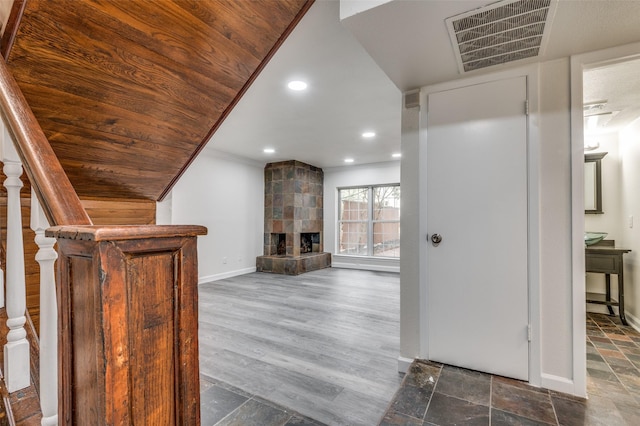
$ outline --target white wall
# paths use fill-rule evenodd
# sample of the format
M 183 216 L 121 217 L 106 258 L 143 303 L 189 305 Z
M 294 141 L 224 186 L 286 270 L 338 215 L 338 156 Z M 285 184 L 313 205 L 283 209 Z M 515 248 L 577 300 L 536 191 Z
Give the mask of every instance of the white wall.
M 393 0 L 340 0 L 340 19 L 342 20 L 349 17 L 373 8 L 392 1 Z
M 601 144 L 599 148 L 588 153 L 608 152 L 601 162 L 601 177 L 603 214 L 585 214 L 585 231 L 608 232 L 606 239 L 615 240 L 617 246 L 622 247 L 622 241 L 625 230 L 622 221 L 622 201 L 621 197 L 622 171 L 622 158 L 619 152 L 619 146 L 618 133 L 614 132 L 595 136 L 585 135 L 585 142 L 594 140 Z M 605 285 L 605 274 L 593 273 L 586 273 L 586 292 L 604 293 Z M 587 305 L 587 311 L 591 312 L 608 313 L 606 306 L 593 304 Z M 617 299 L 617 276 L 611 276 L 612 296 Z M 628 256 L 625 255 L 625 262 Z
M 540 85 L 540 184 L 540 300 L 541 372 L 543 385 L 552 389 L 569 392 L 561 387 L 563 380 L 570 386 L 573 381 L 573 337 L 572 278 L 571 191 L 570 66 L 568 58 L 541 64 Z
M 627 318 L 636 329 L 640 329 L 640 118 L 622 131 L 619 136 L 621 164 L 621 218 L 620 223 L 625 228 L 620 239 L 621 247 L 633 250 L 624 255 L 625 272 L 625 310 Z M 628 216 L 633 216 L 633 227 L 629 229 Z
M 255 257 L 263 254 L 264 210 L 264 169 L 263 165 L 206 148 L 197 158 L 181 178 L 169 195 L 157 208 L 157 224 L 196 224 L 208 227 L 208 235 L 198 238 L 199 262 L 199 282 L 206 282 L 255 271 Z M 340 267 L 399 272 L 399 261 L 395 259 L 367 259 L 359 257 L 335 255 L 337 231 L 337 188 L 348 186 L 400 183 L 400 161 L 324 169 L 324 251 L 332 252 L 333 267 Z
M 353 256 L 336 255 L 338 234 L 337 222 L 338 214 L 338 188 L 344 187 L 365 185 L 394 184 L 400 183 L 400 161 L 330 168 L 324 169 L 324 250 L 332 253 L 332 266 L 337 267 L 399 272 L 399 259 L 378 259 Z
M 602 184 L 602 188 L 603 214 L 585 214 L 585 230 L 590 231 L 602 231 L 608 233 L 607 239 L 614 239 L 617 241 L 621 238 L 623 230 L 619 223 L 621 202 L 620 198 L 621 172 L 622 160 L 619 151 L 618 133 L 614 132 L 591 137 L 585 136 L 585 140 L 593 139 L 599 142 L 600 146 L 597 150 L 587 152 L 594 153 L 605 152 L 608 154 L 601 160 Z
M 196 159 L 180 179 L 171 192 L 171 196 L 158 205 L 158 223 L 185 224 L 202 225 L 208 227 L 208 234 L 198 238 L 198 256 L 199 282 L 206 282 L 255 271 L 256 256 L 262 255 L 263 248 L 264 216 L 264 166 L 259 164 L 215 151 L 209 148 L 204 150 Z
M 421 220 L 421 212 L 425 211 L 426 197 L 419 196 L 426 190 L 422 185 L 425 181 L 426 169 L 420 165 L 426 163 L 426 147 L 423 142 L 427 135 L 420 135 L 420 107 L 402 108 L 401 128 L 402 136 L 401 186 L 402 190 L 401 207 L 401 263 L 400 279 L 401 285 L 400 308 L 400 351 L 398 368 L 402 373 L 407 370 L 409 359 L 424 357 L 427 338 L 426 310 L 427 306 L 426 288 L 422 284 L 426 279 L 426 270 L 419 267 L 426 255 L 426 236 L 425 221 Z
M 7 23 L 10 14 L 14 1 L 15 0 L 0 0 L 0 24 L 2 28 L 3 33 L 5 28 L 4 28 Z

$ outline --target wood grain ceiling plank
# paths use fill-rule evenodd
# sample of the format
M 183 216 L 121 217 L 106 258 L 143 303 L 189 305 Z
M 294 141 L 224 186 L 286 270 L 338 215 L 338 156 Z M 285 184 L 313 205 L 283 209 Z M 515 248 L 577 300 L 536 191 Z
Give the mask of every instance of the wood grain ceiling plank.
M 85 164 L 84 170 L 107 170 L 112 177 L 119 175 L 125 176 L 127 170 L 136 170 L 135 176 L 141 173 L 169 173 L 179 166 L 182 159 L 176 155 L 169 159 L 154 157 L 153 153 L 134 147 L 127 148 L 120 145 L 114 146 L 88 139 L 84 137 L 67 136 L 56 142 L 56 155 L 60 155 L 60 161 L 76 161 L 80 164 Z M 75 155 L 79 150 L 85 154 L 81 156 Z M 66 168 L 65 171 L 72 172 Z M 123 163 L 123 159 L 128 160 Z
M 189 109 L 185 109 L 171 99 L 165 101 L 163 97 L 152 98 L 131 87 L 124 86 L 119 83 L 112 84 L 97 77 L 92 80 L 85 75 L 77 74 L 67 70 L 66 78 L 62 78 L 58 75 L 54 78 L 46 78 L 49 73 L 56 74 L 52 66 L 38 76 L 26 75 L 18 76 L 18 81 L 30 105 L 35 109 L 40 107 L 50 109 L 55 116 L 56 110 L 51 108 L 51 100 L 44 96 L 57 90 L 56 104 L 60 101 L 76 108 L 69 108 L 70 111 L 75 110 L 77 119 L 81 120 L 85 112 L 89 114 L 93 113 L 103 115 L 103 121 L 107 122 L 117 120 L 120 116 L 110 117 L 105 113 L 116 110 L 125 117 L 132 115 L 132 119 L 145 116 L 149 122 L 156 121 L 159 129 L 171 128 L 174 135 L 195 135 L 189 138 L 193 143 L 198 143 L 204 129 L 210 128 L 215 121 L 215 117 L 220 115 L 219 111 L 224 105 L 219 105 L 214 109 L 215 103 L 211 102 L 208 111 L 199 112 Z M 111 86 L 106 94 L 102 88 L 105 84 Z
M 299 11 L 305 1 L 286 2 L 278 0 L 255 2 L 221 1 L 216 1 L 214 7 L 200 1 L 188 0 L 176 0 L 175 3 L 186 10 L 208 26 L 214 29 L 236 45 L 250 53 L 255 57 L 261 60 L 268 54 L 271 46 L 277 41 L 277 37 L 274 33 L 273 28 L 279 28 L 281 33 L 295 17 L 295 11 Z M 282 9 L 279 14 L 273 13 L 274 9 Z M 224 19 L 230 16 L 235 19 Z M 252 28 L 252 31 L 247 31 L 247 28 Z M 281 15 L 283 19 L 278 19 Z
M 116 170 L 108 165 L 101 165 L 95 166 L 78 160 L 62 159 L 61 163 L 65 170 L 70 170 L 69 179 L 73 182 L 77 192 L 87 194 L 82 197 L 110 198 L 143 199 L 154 200 L 154 196 L 166 179 L 166 174 L 171 171 L 148 173 L 142 174 L 135 170 L 131 170 L 127 173 L 120 169 Z
M 112 105 L 103 105 L 99 107 L 86 102 L 83 98 L 59 91 L 53 88 L 39 86 L 31 90 L 33 86 L 29 85 L 26 89 L 30 96 L 49 96 L 58 98 L 57 110 L 52 110 L 46 105 L 35 105 L 31 108 L 41 121 L 46 135 L 64 132 L 59 127 L 64 126 L 67 130 L 76 127 L 81 134 L 83 130 L 99 132 L 91 135 L 102 139 L 107 138 L 111 135 L 122 139 L 122 143 L 129 144 L 133 142 L 147 142 L 150 149 L 162 149 L 175 147 L 181 150 L 188 151 L 192 149 L 188 143 L 177 143 L 181 141 L 197 140 L 201 135 L 193 130 L 194 125 L 190 126 L 173 125 L 165 121 L 154 120 L 147 115 L 131 112 Z
M 137 44 L 105 27 L 98 27 L 102 32 L 99 39 L 90 36 L 86 33 L 66 28 L 45 28 L 50 25 L 51 19 L 37 15 L 20 27 L 21 44 L 12 51 L 9 61 L 11 63 L 49 57 L 56 61 L 62 62 L 61 58 L 68 58 L 68 63 L 61 63 L 59 72 L 64 73 L 64 67 L 77 63 L 82 71 L 94 62 L 103 62 L 108 63 L 117 59 L 118 55 L 126 57 L 119 60 L 118 66 L 129 68 L 138 61 L 144 63 L 146 67 L 154 68 L 152 75 L 164 73 L 170 79 L 192 87 L 201 94 L 206 93 L 215 98 L 220 97 L 233 96 L 237 90 L 225 86 L 215 79 L 215 69 L 210 69 L 205 73 L 198 72 L 187 64 L 178 62 L 148 49 L 146 46 Z M 116 77 L 137 81 L 135 67 L 131 73 L 121 73 Z M 155 88 L 154 79 L 147 78 L 146 82 Z M 95 71 L 104 71 L 106 67 L 93 66 Z M 44 38 L 38 34 L 43 31 L 50 36 Z M 36 64 L 30 64 L 32 68 Z M 130 62 L 129 57 L 133 58 Z
M 221 34 L 203 23 L 171 1 L 155 2 L 156 7 L 152 7 L 146 2 L 131 2 L 95 1 L 97 10 L 117 19 L 118 27 L 113 29 L 118 33 L 122 32 L 133 44 L 144 46 L 166 58 L 169 58 L 204 75 L 215 73 L 218 84 L 223 84 L 237 92 L 263 58 L 256 58 L 246 51 L 231 43 Z M 226 14 L 222 19 L 229 20 L 238 18 Z M 244 32 L 254 31 L 253 26 L 246 26 Z M 218 2 L 209 2 L 210 7 L 214 7 Z
M 110 0 L 28 0 L 8 62 L 20 86 L 80 196 L 160 199 L 173 184 L 201 149 L 273 53 L 310 5 L 306 0 L 263 0 L 259 1 L 195 0 L 116 1 Z
M 55 149 L 60 151 L 60 154 L 65 154 L 64 150 L 70 150 L 75 145 L 77 150 L 78 146 L 97 151 L 96 156 L 83 156 L 82 160 L 106 164 L 116 164 L 125 160 L 134 167 L 143 170 L 150 170 L 161 169 L 165 163 L 178 162 L 183 158 L 188 157 L 191 150 L 177 146 L 171 147 L 160 147 L 139 141 L 130 141 L 129 143 L 112 135 L 108 138 L 99 138 L 100 133 L 78 132 L 74 128 L 68 129 L 63 127 L 64 132 L 53 134 L 51 140 L 55 145 Z M 109 156 L 108 160 L 104 158 L 105 154 Z
M 68 55 L 64 57 L 49 49 L 45 41 L 34 41 L 28 44 L 22 42 L 14 47 L 17 55 L 24 51 L 22 58 L 13 58 L 10 65 L 12 69 L 40 69 L 37 75 L 31 74 L 22 74 L 17 76 L 20 82 L 26 81 L 51 87 L 57 87 L 63 90 L 98 102 L 123 106 L 137 112 L 157 111 L 161 119 L 178 114 L 185 119 L 201 117 L 203 113 L 219 115 L 225 104 L 233 98 L 234 93 L 228 90 L 220 91 L 225 87 L 213 85 L 205 91 L 186 82 L 178 75 L 171 76 L 149 62 L 129 63 L 118 61 L 116 57 L 101 57 L 77 50 L 73 56 Z M 220 99 L 219 105 L 211 99 Z M 96 46 L 91 51 L 101 50 Z M 64 40 L 55 42 L 63 44 Z

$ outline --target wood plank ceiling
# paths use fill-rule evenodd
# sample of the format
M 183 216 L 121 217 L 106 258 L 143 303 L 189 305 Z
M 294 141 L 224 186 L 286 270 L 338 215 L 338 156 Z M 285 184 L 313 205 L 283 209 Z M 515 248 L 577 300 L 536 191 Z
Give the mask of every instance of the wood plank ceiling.
M 161 200 L 190 163 L 275 51 L 312 4 L 310 0 L 25 0 L 23 15 L 15 27 L 12 47 L 9 33 L 5 32 L 2 46 L 8 46 L 7 63 L 80 198 L 125 198 Z

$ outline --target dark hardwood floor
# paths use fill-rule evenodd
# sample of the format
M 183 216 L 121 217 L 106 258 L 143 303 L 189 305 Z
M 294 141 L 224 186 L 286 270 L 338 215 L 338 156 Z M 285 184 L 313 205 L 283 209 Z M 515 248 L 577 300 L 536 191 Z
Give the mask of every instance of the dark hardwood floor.
M 251 403 L 266 402 L 277 404 L 295 412 L 292 418 L 309 418 L 322 423 L 334 425 L 377 425 L 402 380 L 402 375 L 397 373 L 397 358 L 399 351 L 399 274 L 329 268 L 297 276 L 255 273 L 199 285 L 200 361 L 202 377 L 209 387 L 217 384 L 257 397 Z M 203 425 L 206 425 L 206 403 L 203 399 Z

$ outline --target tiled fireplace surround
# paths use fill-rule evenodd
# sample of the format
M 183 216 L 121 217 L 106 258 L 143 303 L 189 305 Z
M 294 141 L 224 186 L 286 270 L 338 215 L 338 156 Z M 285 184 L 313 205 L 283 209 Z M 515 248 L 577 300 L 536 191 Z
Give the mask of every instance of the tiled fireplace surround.
M 294 160 L 281 162 L 270 163 L 265 166 L 265 194 L 264 255 L 257 257 L 256 266 L 258 271 L 294 275 L 331 266 L 331 253 L 323 253 L 323 173 L 322 169 Z

